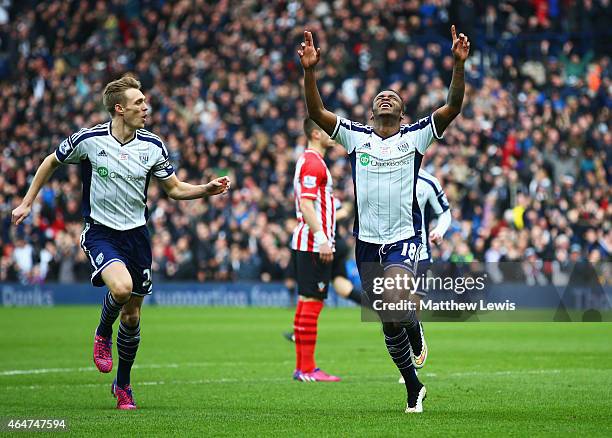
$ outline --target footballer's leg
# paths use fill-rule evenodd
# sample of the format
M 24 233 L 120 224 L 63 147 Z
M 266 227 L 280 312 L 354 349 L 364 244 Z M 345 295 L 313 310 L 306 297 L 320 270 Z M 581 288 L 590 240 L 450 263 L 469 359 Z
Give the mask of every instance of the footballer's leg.
M 117 347 L 119 358 L 117 377 L 113 385 L 113 393 L 117 398 L 117 409 L 135 409 L 136 405 L 133 399 L 130 381 L 130 374 L 140 342 L 140 323 L 141 307 L 145 296 L 152 293 L 152 281 L 151 274 L 152 256 L 149 233 L 146 225 L 123 233 L 122 238 L 122 255 L 127 261 L 127 269 L 133 281 L 133 286 L 130 299 L 123 307 L 121 311 L 120 322 L 117 338 Z
M 353 283 L 349 279 L 344 276 L 336 276 L 333 280 L 332 284 L 335 290 L 338 295 L 355 303 L 360 306 L 362 305 L 362 291 L 354 287 Z
M 326 373 L 316 366 L 314 355 L 317 339 L 319 315 L 324 305 L 324 300 L 327 296 L 329 282 L 331 275 L 331 266 L 321 261 L 318 254 L 311 252 L 297 251 L 297 266 L 296 275 L 299 297 L 294 322 L 294 326 L 296 353 L 296 366 L 293 376 L 295 380 L 307 382 L 325 381 L 330 382 L 340 381 L 340 378 Z
M 108 292 L 105 296 L 102 307 L 100 321 L 95 333 L 94 346 L 94 363 L 100 372 L 107 373 L 111 371 L 113 366 L 112 355 L 112 327 L 118 316 L 122 308 L 128 301 L 133 287 L 131 277 L 126 267 L 122 262 L 117 260 L 111 263 L 101 271 L 101 279 L 108 288 Z
M 125 265 L 125 260 L 116 244 L 113 237 L 115 232 L 101 225 L 86 222 L 81 237 L 80 246 L 91 262 L 92 272 L 91 281 L 93 286 L 100 287 L 106 286 L 108 290 L 104 297 L 99 323 L 94 336 L 94 363 L 100 372 L 107 373 L 111 371 L 113 365 L 112 356 L 112 327 L 123 305 L 129 300 L 133 285 L 131 277 Z
M 355 303 L 360 306 L 362 305 L 362 291 L 355 288 L 351 281 L 348 278 L 346 267 L 346 260 L 348 255 L 349 249 L 346 243 L 343 239 L 338 238 L 336 241 L 336 250 L 332 264 L 332 284 L 337 294 L 338 295 Z
M 383 330 L 385 337 L 385 343 L 389 353 L 402 376 L 407 389 L 407 403 L 406 412 L 422 412 L 422 401 L 425 395 L 425 388 L 418 378 L 412 359 L 411 341 L 406 327 L 417 318 L 414 310 L 402 311 L 393 311 L 379 312 L 383 323 Z M 410 290 L 398 285 L 386 288 L 383 295 L 385 303 L 394 303 L 399 304 L 411 299 Z M 408 274 L 405 268 L 390 266 L 385 271 L 385 278 L 402 278 Z M 391 286 L 391 281 L 386 283 Z
M 132 295 L 128 303 L 124 305 L 121 311 L 120 322 L 117 338 L 117 346 L 119 358 L 117 377 L 113 385 L 112 392 L 117 398 L 117 408 L 127 410 L 136 408 L 132 393 L 132 389 L 130 383 L 130 375 L 132 366 L 134 362 L 140 341 L 140 320 L 141 308 L 144 297 L 142 296 Z

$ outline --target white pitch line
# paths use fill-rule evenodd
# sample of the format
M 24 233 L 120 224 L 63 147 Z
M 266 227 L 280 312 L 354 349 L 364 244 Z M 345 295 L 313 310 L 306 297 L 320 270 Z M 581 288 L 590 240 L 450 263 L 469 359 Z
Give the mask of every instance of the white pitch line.
M 510 370 L 502 371 L 480 372 L 476 371 L 472 372 L 459 372 L 446 374 L 446 376 L 451 377 L 457 377 L 480 376 L 497 376 L 533 374 L 558 374 L 563 371 L 559 369 L 541 369 L 539 370 Z M 432 375 L 436 377 L 436 374 Z
M 181 368 L 191 368 L 213 366 L 221 366 L 225 367 L 230 366 L 243 366 L 251 364 L 250 362 L 196 362 L 192 363 L 186 363 L 178 364 L 174 363 L 162 364 L 135 364 L 132 368 L 143 369 L 158 369 Z M 58 373 L 83 372 L 98 371 L 95 367 L 92 366 L 88 367 L 64 368 L 49 368 L 27 369 L 20 369 L 0 371 L 0 377 L 4 376 L 25 375 L 47 374 Z M 294 361 L 282 361 L 278 362 L 272 362 L 262 365 L 281 365 L 292 364 Z
M 140 386 L 175 385 L 175 384 L 184 385 L 227 384 L 242 383 L 240 384 L 253 383 L 292 383 L 291 377 L 279 377 L 277 378 L 266 378 L 244 379 L 229 378 L 211 379 L 156 381 L 143 381 L 136 384 Z M 517 376 L 527 374 L 561 374 L 564 370 L 558 369 L 543 369 L 539 370 L 511 370 L 492 372 L 460 372 L 441 375 L 437 373 L 422 373 L 425 377 L 436 378 L 450 378 L 480 376 Z M 108 383 L 77 383 L 75 384 L 39 385 L 22 385 L 4 386 L 0 389 L 9 390 L 19 390 L 28 389 L 32 390 L 58 388 L 91 388 L 108 386 Z M 384 377 L 376 378 L 345 375 L 344 378 L 349 378 L 354 381 L 378 381 L 376 382 L 395 384 L 397 381 L 395 376 Z M 176 368 L 190 364 L 168 364 L 168 368 Z M 148 368 L 163 368 L 163 366 L 156 365 L 152 365 Z M 566 370 L 574 372 L 577 370 Z
M 281 383 L 286 382 L 291 383 L 291 379 L 283 377 L 284 378 L 268 378 L 246 379 L 223 378 L 219 379 L 201 379 L 195 380 L 149 381 L 138 382 L 137 386 L 177 385 L 191 385 L 214 384 L 239 383 Z M 4 386 L 0 389 L 11 390 L 19 390 L 28 389 L 33 390 L 59 388 L 88 388 L 109 386 L 109 383 L 78 383 L 76 384 L 39 385 L 22 385 Z

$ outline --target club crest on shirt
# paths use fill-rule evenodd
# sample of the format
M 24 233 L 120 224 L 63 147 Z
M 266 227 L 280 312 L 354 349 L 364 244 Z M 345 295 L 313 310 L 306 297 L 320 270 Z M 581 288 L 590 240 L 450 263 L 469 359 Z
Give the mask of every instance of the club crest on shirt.
M 410 149 L 410 147 L 408 143 L 403 143 L 398 146 L 398 150 L 401 152 L 408 152 Z
M 139 157 L 142 164 L 146 164 L 147 163 L 149 158 L 148 154 L 141 153 L 140 155 L 139 153 Z
M 325 288 L 325 282 L 318 282 L 317 285 L 320 292 L 322 292 Z
M 99 265 L 104 261 L 104 255 L 103 253 L 99 253 L 95 260 L 96 264 Z

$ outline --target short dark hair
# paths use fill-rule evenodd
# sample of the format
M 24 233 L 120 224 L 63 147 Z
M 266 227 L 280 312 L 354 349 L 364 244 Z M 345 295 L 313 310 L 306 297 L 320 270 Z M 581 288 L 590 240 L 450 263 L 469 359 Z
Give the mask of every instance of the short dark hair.
M 120 78 L 109 83 L 106 86 L 103 93 L 103 103 L 109 113 L 113 116 L 115 115 L 115 105 L 117 104 L 126 105 L 126 98 L 125 91 L 131 88 L 140 89 L 141 85 L 139 81 L 132 75 L 128 73 Z
M 303 124 L 304 133 L 309 140 L 312 138 L 312 133 L 314 130 L 318 130 L 322 131 L 322 129 L 310 118 L 305 118 Z

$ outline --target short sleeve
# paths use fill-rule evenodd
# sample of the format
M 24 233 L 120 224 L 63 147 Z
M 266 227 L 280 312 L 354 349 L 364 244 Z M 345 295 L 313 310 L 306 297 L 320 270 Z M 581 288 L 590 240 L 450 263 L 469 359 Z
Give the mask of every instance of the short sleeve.
M 430 115 L 419 120 L 418 122 L 402 127 L 402 129 L 412 137 L 416 148 L 421 154 L 424 154 L 435 138 L 436 139 L 442 139 L 443 137 L 437 133 L 433 119 L 433 115 Z
M 82 138 L 82 132 L 80 131 L 77 133 L 73 134 L 60 143 L 55 152 L 56 157 L 59 162 L 69 164 L 76 164 L 86 157 L 85 144 Z
M 428 201 L 436 215 L 440 215 L 449 209 L 448 201 L 444 192 L 441 190 L 437 193 L 432 190 Z
M 162 141 L 160 148 L 160 153 L 157 159 L 152 168 L 154 176 L 160 179 L 166 179 L 172 176 L 175 172 L 174 168 L 169 159 L 169 156 L 165 145 Z
M 371 132 L 371 128 L 338 116 L 337 115 L 336 125 L 332 134 L 331 139 L 336 141 L 344 146 L 348 153 L 352 153 L 361 142 L 365 136 L 369 136 Z
M 321 186 L 325 186 L 327 175 L 324 166 L 318 159 L 306 159 L 301 169 L 299 177 L 300 189 L 300 198 L 303 198 L 315 200 L 316 199 Z

